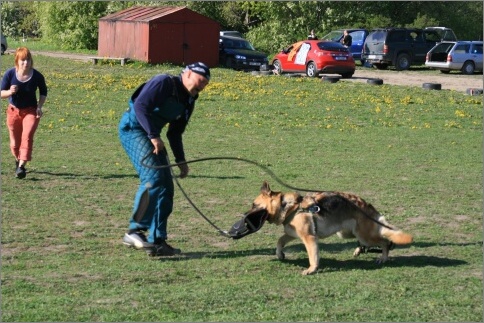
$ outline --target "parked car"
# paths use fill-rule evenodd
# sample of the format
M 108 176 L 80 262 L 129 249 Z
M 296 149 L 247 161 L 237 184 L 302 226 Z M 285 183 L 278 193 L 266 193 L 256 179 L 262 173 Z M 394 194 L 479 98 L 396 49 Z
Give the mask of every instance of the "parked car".
M 273 58 L 272 63 L 276 71 L 280 74 L 287 72 L 300 73 L 305 73 L 310 77 L 317 77 L 320 73 L 337 74 L 341 74 L 343 78 L 351 78 L 355 71 L 355 62 L 349 50 L 340 43 L 331 41 L 319 40 L 303 40 L 295 43 L 284 49 Z
M 362 54 L 362 58 L 374 66 L 379 69 L 385 69 L 392 64 L 398 70 L 407 70 L 412 65 L 421 65 L 425 63 L 426 55 L 430 49 L 436 45 L 436 43 L 442 41 L 442 34 L 447 38 L 454 38 L 456 40 L 454 33 L 450 28 L 438 27 L 424 28 L 426 29 L 412 28 L 393 28 L 375 29 L 370 32 L 364 43 Z M 444 29 L 447 32 L 443 33 Z
M 220 36 L 230 36 L 235 37 L 244 38 L 243 34 L 237 31 L 221 31 L 219 32 Z
M 364 42 L 366 38 L 369 33 L 369 31 L 365 29 L 346 29 L 352 38 L 352 44 L 349 49 L 354 59 L 359 59 L 363 65 L 364 61 L 361 57 L 362 50 Z M 321 40 L 328 40 L 337 42 L 341 42 L 344 35 L 343 36 L 344 29 L 339 29 L 341 30 L 336 30 L 332 31 L 321 38 Z
M 425 65 L 433 69 L 437 69 L 444 73 L 448 73 L 452 70 L 458 70 L 465 74 L 472 74 L 476 71 L 483 71 L 483 41 L 444 41 L 436 45 L 427 53 L 426 58 Z
M 219 60 L 221 65 L 238 70 L 259 70 L 261 65 L 268 64 L 269 61 L 267 55 L 263 52 L 256 50 L 250 42 L 242 38 L 227 36 L 219 36 Z
M 2 33 L 1 38 L 1 54 L 3 55 L 4 53 L 7 49 L 8 45 L 7 44 L 7 40 L 6 38 Z

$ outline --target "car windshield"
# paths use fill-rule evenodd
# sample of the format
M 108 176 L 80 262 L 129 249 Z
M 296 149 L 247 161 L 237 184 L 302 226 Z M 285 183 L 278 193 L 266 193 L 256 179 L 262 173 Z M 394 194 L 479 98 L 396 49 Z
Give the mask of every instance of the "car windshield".
M 318 42 L 318 48 L 322 50 L 333 51 L 348 51 L 348 49 L 340 43 L 338 42 L 332 42 L 326 41 L 328 42 Z
M 322 40 L 339 41 L 343 35 L 343 31 L 337 30 L 336 31 L 332 31 L 321 38 Z
M 226 48 L 236 49 L 240 49 L 255 50 L 255 49 L 250 42 L 247 41 L 242 39 L 224 39 L 223 42 L 223 46 Z

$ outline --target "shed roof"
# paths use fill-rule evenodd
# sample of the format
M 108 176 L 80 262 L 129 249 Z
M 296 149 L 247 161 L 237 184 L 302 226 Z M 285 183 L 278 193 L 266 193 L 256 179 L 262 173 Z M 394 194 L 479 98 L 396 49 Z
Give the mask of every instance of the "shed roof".
M 146 7 L 134 6 L 121 11 L 103 17 L 99 20 L 122 21 L 141 21 L 146 22 L 160 18 L 181 10 L 185 9 L 187 6 L 175 6 L 153 7 Z

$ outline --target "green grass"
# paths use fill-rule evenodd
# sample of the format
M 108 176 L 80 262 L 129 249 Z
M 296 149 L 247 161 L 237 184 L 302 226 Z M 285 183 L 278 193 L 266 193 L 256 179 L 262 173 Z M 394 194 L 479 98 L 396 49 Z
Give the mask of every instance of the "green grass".
M 169 220 L 169 242 L 184 251 L 180 257 L 155 259 L 121 245 L 139 180 L 118 141 L 117 124 L 131 94 L 138 85 L 159 72 L 179 73 L 182 67 L 167 65 L 152 66 L 86 63 L 38 56 L 34 57 L 36 66 L 47 78 L 49 93 L 44 115 L 35 138 L 34 155 L 25 180 L 14 179 L 14 161 L 9 151 L 7 128 L 2 126 L 2 300 L 2 321 L 177 321 L 181 322 L 308 321 L 434 321 L 477 322 L 483 320 L 482 295 L 482 98 L 453 91 L 428 91 L 417 87 L 377 86 L 343 81 L 333 84 L 307 78 L 263 77 L 217 68 L 212 69 L 213 80 L 201 96 L 184 137 L 187 159 L 221 156 L 242 157 L 268 166 L 283 182 L 302 188 L 349 191 L 360 195 L 384 214 L 389 222 L 414 235 L 414 244 L 395 248 L 385 266 L 375 264 L 377 253 L 351 257 L 357 242 L 333 237 L 321 241 L 320 270 L 315 276 L 303 276 L 299 273 L 308 266 L 307 254 L 299 240 L 287 245 L 285 261 L 279 261 L 274 254 L 276 241 L 283 229 L 267 224 L 257 233 L 235 241 L 219 235 L 188 203 L 177 188 L 174 211 Z M 274 190 L 285 190 L 258 167 L 235 161 L 212 161 L 192 164 L 190 176 L 180 181 L 194 203 L 220 228 L 228 230 L 251 205 L 264 179 L 270 181 Z M 4 62 L 2 72 L 9 67 Z

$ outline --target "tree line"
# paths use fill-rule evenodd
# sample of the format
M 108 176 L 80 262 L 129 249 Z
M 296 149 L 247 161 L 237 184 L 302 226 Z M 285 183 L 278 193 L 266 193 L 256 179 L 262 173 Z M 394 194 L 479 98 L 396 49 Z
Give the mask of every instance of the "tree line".
M 2 33 L 8 37 L 19 39 L 23 37 L 36 38 L 64 49 L 97 49 L 98 41 L 98 19 L 112 13 L 134 6 L 183 6 L 219 22 L 222 30 L 239 30 L 259 49 L 271 53 L 279 51 L 282 47 L 307 37 L 312 28 L 319 37 L 334 29 L 355 28 L 404 27 L 412 27 L 443 26 L 452 28 L 460 40 L 483 40 L 483 1 L 477 1 L 288 1 L 110 1 L 1 1 L 1 23 Z

